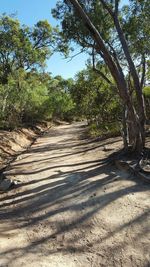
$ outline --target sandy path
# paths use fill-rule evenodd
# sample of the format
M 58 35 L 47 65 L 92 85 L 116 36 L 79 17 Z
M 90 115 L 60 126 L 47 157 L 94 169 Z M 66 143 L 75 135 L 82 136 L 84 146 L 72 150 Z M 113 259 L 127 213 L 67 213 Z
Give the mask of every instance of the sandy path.
M 7 175 L 21 181 L 22 185 L 18 188 L 12 190 L 8 193 L 0 194 L 0 267 L 38 267 L 91 267 L 104 266 L 131 267 L 138 266 L 146 267 L 150 266 L 150 240 L 149 231 L 150 227 L 149 218 L 150 198 L 149 189 L 149 185 L 139 180 L 121 173 L 114 168 L 105 164 L 102 160 L 115 149 L 121 146 L 121 142 L 119 138 L 113 139 L 101 142 L 92 142 L 83 139 L 79 140 L 79 136 L 84 130 L 83 124 L 74 124 L 72 125 L 62 125 L 50 130 L 46 135 L 38 139 L 32 147 L 15 161 L 11 165 L 7 171 Z M 104 142 L 110 148 L 106 153 L 103 149 Z

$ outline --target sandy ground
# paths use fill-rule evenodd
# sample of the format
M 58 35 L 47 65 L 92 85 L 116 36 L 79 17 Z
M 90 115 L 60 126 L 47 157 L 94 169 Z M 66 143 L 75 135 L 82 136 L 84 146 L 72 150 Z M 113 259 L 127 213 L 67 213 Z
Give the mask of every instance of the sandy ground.
M 149 216 L 150 200 L 149 185 L 139 179 L 115 169 L 116 168 L 106 164 L 104 160 L 113 150 L 121 147 L 121 138 L 109 139 L 99 142 L 94 142 L 83 138 L 84 127 L 80 122 L 72 125 L 63 125 L 53 128 L 45 135 L 39 138 L 30 149 L 17 158 L 10 166 L 6 173 L 8 177 L 18 179 L 22 182 L 21 186 L 1 195 L 0 196 L 0 267 L 80 267 L 115 266 L 130 267 L 139 266 L 146 267 L 150 266 L 150 238 L 149 231 L 150 227 Z

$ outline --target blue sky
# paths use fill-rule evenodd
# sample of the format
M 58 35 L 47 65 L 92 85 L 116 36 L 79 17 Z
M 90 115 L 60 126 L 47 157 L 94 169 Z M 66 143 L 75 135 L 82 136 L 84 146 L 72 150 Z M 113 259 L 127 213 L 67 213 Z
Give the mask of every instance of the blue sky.
M 55 7 L 57 0 L 0 0 L 0 14 L 5 13 L 9 14 L 16 13 L 17 13 L 17 18 L 20 20 L 21 24 L 24 24 L 32 26 L 33 25 L 39 20 L 43 19 L 47 19 L 50 23 L 50 24 L 54 26 L 58 24 L 58 22 L 52 18 L 51 12 L 51 8 Z M 46 69 L 54 75 L 61 75 L 65 78 L 73 77 L 77 72 L 81 70 L 85 67 L 85 63 L 87 59 L 87 56 L 83 54 L 76 57 L 69 62 L 61 55 L 57 53 L 57 54 L 53 55 L 47 63 L 48 67 Z M 124 2 L 128 0 L 123 0 L 123 2 Z

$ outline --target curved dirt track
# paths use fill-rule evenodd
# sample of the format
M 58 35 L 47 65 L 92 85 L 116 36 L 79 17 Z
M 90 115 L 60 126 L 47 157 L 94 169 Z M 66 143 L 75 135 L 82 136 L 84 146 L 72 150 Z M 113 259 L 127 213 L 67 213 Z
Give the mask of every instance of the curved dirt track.
M 150 239 L 149 232 L 150 226 L 149 219 L 150 197 L 148 184 L 117 170 L 103 161 L 114 149 L 118 149 L 121 145 L 120 138 L 110 139 L 99 142 L 93 142 L 87 139 L 83 139 L 84 127 L 83 123 L 77 123 L 70 125 L 63 125 L 53 128 L 45 135 L 39 138 L 31 148 L 20 156 L 12 163 L 6 172 L 6 176 L 21 180 L 21 186 L 6 193 L 0 195 L 0 267 L 82 267 L 112 266 L 121 267 L 146 267 L 150 266 Z

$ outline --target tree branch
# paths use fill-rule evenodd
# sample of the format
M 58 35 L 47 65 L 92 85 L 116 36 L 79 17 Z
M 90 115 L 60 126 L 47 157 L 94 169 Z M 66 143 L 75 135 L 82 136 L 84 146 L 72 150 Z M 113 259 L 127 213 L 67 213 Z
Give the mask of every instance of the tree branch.
M 116 52 L 113 46 L 108 42 L 107 43 L 112 51 L 112 54 L 118 68 L 121 73 L 122 71 L 122 69 L 119 62 Z
M 81 50 L 81 51 L 70 57 L 70 58 L 67 62 L 67 63 L 71 61 L 72 59 L 81 54 L 86 50 L 84 49 Z
M 93 70 L 99 74 L 108 84 L 112 84 L 112 83 L 107 77 L 105 74 L 95 67 L 95 59 L 94 48 L 93 46 L 92 55 L 92 61 L 93 65 L 92 63 L 93 67 Z
M 114 14 L 114 13 L 110 7 L 106 4 L 105 0 L 100 0 L 100 1 L 104 7 L 113 18 Z
M 118 10 L 119 0 L 115 0 L 115 15 L 118 15 Z
M 100 53 L 102 53 L 103 58 L 110 71 L 110 72 L 116 83 L 119 90 L 119 94 L 122 99 L 124 103 L 128 103 L 128 106 L 130 106 L 130 111 L 131 109 L 134 114 L 134 111 L 131 105 L 129 97 L 127 91 L 127 85 L 123 72 L 120 72 L 117 67 L 116 62 L 114 62 L 110 53 L 106 46 L 106 45 L 99 32 L 92 22 L 89 17 L 79 3 L 78 0 L 69 0 L 72 5 L 77 12 L 78 17 L 82 20 L 85 26 L 89 31 L 95 42 L 97 47 L 96 51 L 100 51 Z M 105 1 L 101 0 L 99 1 L 103 1 L 103 2 Z

